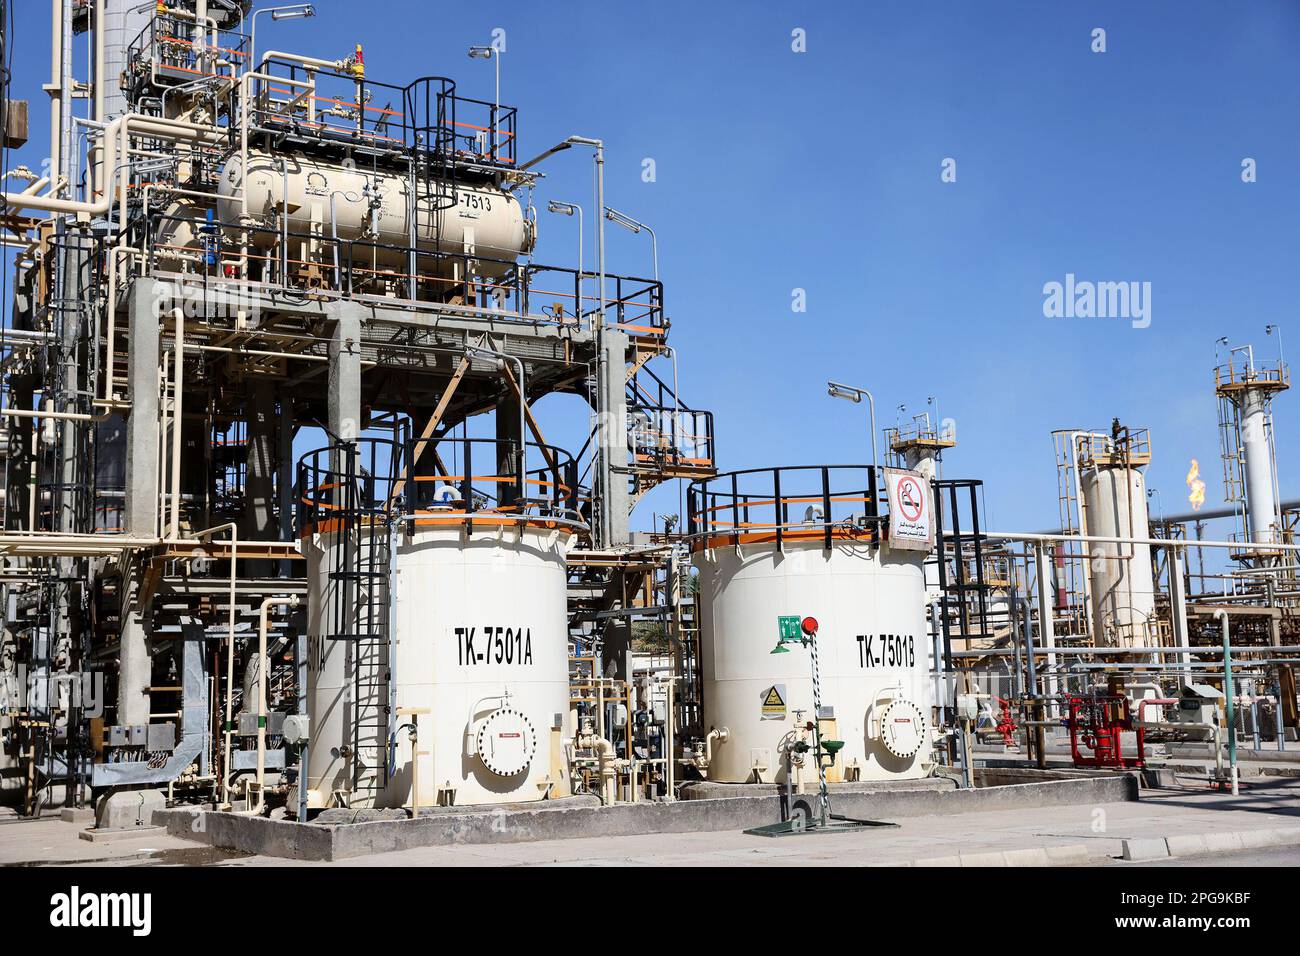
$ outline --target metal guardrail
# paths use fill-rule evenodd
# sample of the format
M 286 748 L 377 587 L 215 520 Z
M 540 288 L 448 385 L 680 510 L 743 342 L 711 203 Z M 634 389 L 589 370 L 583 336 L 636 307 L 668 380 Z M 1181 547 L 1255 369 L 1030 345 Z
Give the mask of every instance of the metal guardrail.
M 877 468 L 864 465 L 823 465 L 754 469 L 726 473 L 693 482 L 687 490 L 688 537 L 706 544 L 774 543 L 779 550 L 786 541 L 820 538 L 827 549 L 837 537 L 877 538 L 883 512 L 879 498 Z
M 362 438 L 354 442 L 336 443 L 305 453 L 298 462 L 296 525 L 299 536 L 330 528 L 345 521 L 392 519 L 403 517 L 473 518 L 477 516 L 580 522 L 576 461 L 566 452 L 555 446 L 526 443 L 525 448 L 545 464 L 524 471 L 522 477 L 500 465 L 516 461 L 520 445 L 512 440 L 445 438 L 426 441 Z

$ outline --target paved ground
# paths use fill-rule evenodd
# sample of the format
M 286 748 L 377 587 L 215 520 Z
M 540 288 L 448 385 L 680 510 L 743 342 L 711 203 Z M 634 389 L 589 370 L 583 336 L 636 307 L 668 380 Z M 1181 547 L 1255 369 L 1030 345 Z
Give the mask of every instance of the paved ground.
M 772 839 L 731 832 L 656 835 L 479 846 L 424 848 L 349 860 L 331 865 L 454 866 L 579 866 L 732 865 L 737 866 L 812 865 L 830 862 L 842 865 L 904 865 L 927 861 L 958 862 L 954 857 L 996 853 L 1037 848 L 1086 847 L 1089 864 L 1104 864 L 1121 855 L 1123 839 L 1300 826 L 1300 781 L 1276 778 L 1254 781 L 1237 798 L 1206 789 L 1203 781 L 1181 777 L 1179 789 L 1144 791 L 1141 802 L 964 814 L 904 819 L 898 828 L 861 834 L 828 834 Z M 78 839 L 79 826 L 50 819 L 27 821 L 0 818 L 0 865 L 289 865 L 288 861 L 269 857 L 235 855 L 168 836 L 161 831 L 123 842 L 94 844 Z M 1271 860 L 1270 852 L 1255 850 L 1253 860 Z M 1276 866 L 1296 859 L 1280 852 Z M 1216 855 L 1213 865 L 1229 865 Z

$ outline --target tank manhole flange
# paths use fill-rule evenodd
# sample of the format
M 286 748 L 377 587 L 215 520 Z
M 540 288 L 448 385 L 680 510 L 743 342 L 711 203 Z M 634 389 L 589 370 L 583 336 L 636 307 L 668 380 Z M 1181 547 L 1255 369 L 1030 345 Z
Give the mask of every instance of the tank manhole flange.
M 887 750 L 897 758 L 913 758 L 923 746 L 926 732 L 926 718 L 915 704 L 909 700 L 897 699 L 887 705 L 880 718 L 880 727 L 881 739 Z
M 530 764 L 536 748 L 536 736 L 533 726 L 527 716 L 512 708 L 499 708 L 490 714 L 480 723 L 476 736 L 476 748 L 480 760 L 487 769 L 498 776 L 511 777 L 523 772 Z

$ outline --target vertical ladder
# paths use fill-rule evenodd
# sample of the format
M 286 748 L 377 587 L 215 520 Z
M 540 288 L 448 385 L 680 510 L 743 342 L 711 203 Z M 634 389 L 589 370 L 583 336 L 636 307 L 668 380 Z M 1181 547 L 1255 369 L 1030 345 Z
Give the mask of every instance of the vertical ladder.
M 329 579 L 331 583 L 331 629 L 325 635 L 326 640 L 346 643 L 346 670 L 352 681 L 345 703 L 345 724 L 350 730 L 350 801 L 359 806 L 373 805 L 387 782 L 387 743 L 389 724 L 389 580 L 391 561 L 388 524 L 378 509 L 374 476 L 358 466 L 359 453 L 355 445 L 342 445 L 337 452 L 334 513 L 337 524 Z
M 1243 471 L 1244 464 L 1240 439 L 1240 423 L 1238 406 L 1231 398 L 1221 395 L 1219 399 L 1219 428 L 1220 448 L 1223 473 L 1224 499 L 1226 503 L 1244 507 L 1245 501 Z
M 352 778 L 353 794 L 369 803 L 377 799 L 387 779 L 387 742 L 389 730 L 389 645 L 388 638 L 390 551 L 387 526 L 371 526 L 358 543 L 357 578 L 357 639 L 352 645 L 352 725 L 353 747 Z

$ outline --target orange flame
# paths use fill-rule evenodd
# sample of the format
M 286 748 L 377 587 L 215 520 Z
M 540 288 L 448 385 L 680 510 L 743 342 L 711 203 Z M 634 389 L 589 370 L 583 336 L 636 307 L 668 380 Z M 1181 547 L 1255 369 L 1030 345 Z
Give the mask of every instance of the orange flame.
M 1199 478 L 1199 465 L 1197 459 L 1192 459 L 1190 468 L 1185 480 L 1189 490 L 1188 500 L 1194 511 L 1198 511 L 1205 501 L 1205 482 Z

